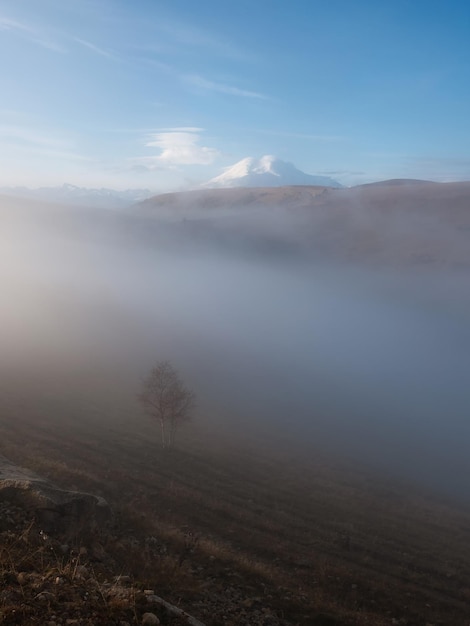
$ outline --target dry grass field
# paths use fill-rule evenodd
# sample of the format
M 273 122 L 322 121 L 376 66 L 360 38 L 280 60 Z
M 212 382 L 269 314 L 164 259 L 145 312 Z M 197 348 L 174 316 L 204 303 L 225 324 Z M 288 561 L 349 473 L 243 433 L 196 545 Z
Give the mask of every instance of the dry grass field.
M 457 505 L 446 504 L 350 466 L 326 460 L 319 453 L 310 459 L 259 440 L 237 441 L 205 431 L 203 426 L 185 433 L 175 451 L 160 451 L 156 426 L 139 415 L 103 420 L 100 425 L 84 413 L 81 421 L 73 409 L 61 421 L 33 409 L 22 414 L 5 407 L 0 425 L 0 453 L 65 487 L 84 490 L 105 496 L 116 512 L 115 529 L 100 540 L 113 565 L 114 574 L 129 576 L 139 588 L 152 589 L 210 626 L 252 624 L 382 626 L 394 624 L 468 626 L 470 617 L 470 513 Z

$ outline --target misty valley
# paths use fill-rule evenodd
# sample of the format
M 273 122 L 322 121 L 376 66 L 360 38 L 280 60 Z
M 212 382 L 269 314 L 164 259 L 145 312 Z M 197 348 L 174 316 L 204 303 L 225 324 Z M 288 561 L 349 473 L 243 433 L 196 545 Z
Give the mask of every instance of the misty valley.
M 2 306 L 0 312 L 1 346 L 2 454 L 63 486 L 104 496 L 120 513 L 126 538 L 100 539 L 116 571 L 157 587 L 176 603 L 184 597 L 184 606 L 206 624 L 465 624 L 470 574 L 464 555 L 468 541 L 470 406 L 469 183 L 387 183 L 353 188 L 297 187 L 209 190 L 159 195 L 124 208 L 71 207 L 33 198 L 0 197 Z M 174 450 L 161 450 L 157 423 L 145 416 L 137 398 L 142 381 L 156 361 L 171 361 L 198 398 L 192 422 L 179 430 Z M 105 570 L 105 556 L 94 567 Z

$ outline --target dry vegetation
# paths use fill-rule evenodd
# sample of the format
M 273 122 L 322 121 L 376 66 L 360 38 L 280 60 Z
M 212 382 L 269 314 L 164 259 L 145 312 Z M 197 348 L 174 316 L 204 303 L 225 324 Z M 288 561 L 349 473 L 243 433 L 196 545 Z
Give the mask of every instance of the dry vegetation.
M 422 181 L 384 181 L 383 183 L 342 189 L 302 186 L 271 188 L 249 188 L 221 189 L 163 194 L 144 201 L 135 207 L 139 216 L 147 218 L 147 232 L 152 233 L 152 220 L 171 218 L 175 223 L 173 235 L 179 230 L 194 240 L 223 242 L 224 246 L 242 244 L 263 255 L 270 252 L 275 256 L 286 255 L 294 258 L 300 255 L 317 260 L 339 263 L 364 263 L 383 267 L 446 268 L 463 269 L 468 268 L 470 261 L 468 238 L 470 223 L 469 201 L 470 183 L 430 183 Z M 246 219 L 247 214 L 262 215 L 264 211 L 270 219 Z M 276 209 L 283 209 L 278 215 L 278 229 L 274 228 Z
M 67 572 L 70 579 L 82 546 L 89 552 L 84 566 L 93 569 L 92 585 L 96 596 L 95 621 L 76 623 L 118 624 L 115 609 L 96 587 L 121 575 L 129 576 L 136 594 L 149 588 L 209 625 L 317 625 L 382 626 L 394 624 L 467 626 L 470 595 L 470 513 L 414 494 L 345 466 L 335 468 L 319 460 L 315 462 L 255 442 L 229 445 L 225 440 L 189 433 L 174 452 L 160 450 L 156 426 L 139 417 L 133 423 L 122 420 L 97 426 L 91 422 L 39 418 L 4 414 L 0 426 L 1 452 L 14 461 L 37 471 L 64 487 L 86 490 L 106 497 L 117 513 L 114 525 L 99 537 L 76 537 L 68 560 L 42 563 L 53 579 Z M 14 586 L 10 572 L 34 568 L 17 560 L 43 557 L 26 519 L 15 537 L 3 535 L 2 562 L 4 581 Z M 138 623 L 143 610 L 141 595 L 131 611 L 128 604 L 120 607 L 128 623 Z M 31 617 L 15 622 L 3 604 L 4 623 L 39 623 Z M 10 545 L 23 546 L 23 556 Z M 17 538 L 27 532 L 29 543 Z

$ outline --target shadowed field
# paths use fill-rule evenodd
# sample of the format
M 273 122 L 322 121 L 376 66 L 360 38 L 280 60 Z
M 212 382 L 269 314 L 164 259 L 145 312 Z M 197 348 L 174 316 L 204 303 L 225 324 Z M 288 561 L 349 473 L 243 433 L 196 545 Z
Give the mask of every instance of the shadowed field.
M 393 623 L 420 625 L 430 624 L 467 625 L 470 594 L 470 514 L 455 505 L 440 503 L 389 481 L 383 476 L 371 477 L 365 470 L 331 462 L 312 452 L 310 460 L 280 446 L 280 441 L 231 441 L 198 431 L 188 432 L 177 450 L 163 452 L 159 447 L 157 430 L 136 412 L 114 423 L 104 418 L 107 427 L 98 428 L 72 408 L 60 423 L 51 416 L 14 416 L 5 410 L 1 424 L 1 452 L 67 487 L 83 489 L 105 496 L 120 514 L 125 532 L 141 547 L 132 551 L 116 542 L 108 548 L 120 564 L 118 573 L 128 574 L 166 598 L 176 602 L 208 624 L 257 624 L 251 613 L 264 606 L 266 613 L 287 624 L 383 625 Z M 150 539 L 159 549 L 151 555 L 146 548 Z

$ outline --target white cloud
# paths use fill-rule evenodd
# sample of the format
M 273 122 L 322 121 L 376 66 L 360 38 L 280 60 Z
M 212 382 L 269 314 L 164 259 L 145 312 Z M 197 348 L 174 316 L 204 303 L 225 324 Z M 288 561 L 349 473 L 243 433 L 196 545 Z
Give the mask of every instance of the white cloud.
M 185 82 L 195 87 L 208 91 L 213 91 L 229 95 L 240 97 L 266 100 L 268 97 L 261 93 L 242 89 L 229 85 L 212 81 L 198 75 L 186 75 L 182 77 Z
M 155 156 L 141 157 L 133 160 L 134 164 L 145 169 L 160 169 L 164 166 L 191 165 L 208 165 L 221 155 L 217 149 L 200 145 L 200 134 L 204 129 L 197 127 L 174 127 L 160 130 L 151 134 L 147 139 L 145 146 L 149 148 L 156 148 L 160 150 L 160 154 Z

